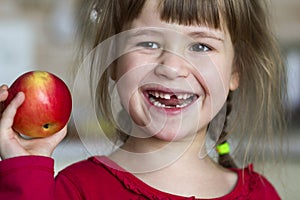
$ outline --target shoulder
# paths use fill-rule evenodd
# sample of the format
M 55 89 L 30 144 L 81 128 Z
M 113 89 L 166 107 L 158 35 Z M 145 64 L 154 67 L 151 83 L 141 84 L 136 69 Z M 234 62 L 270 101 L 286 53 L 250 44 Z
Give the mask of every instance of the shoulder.
M 237 172 L 239 177 L 238 182 L 235 189 L 235 192 L 242 194 L 248 197 L 252 197 L 249 199 L 271 199 L 275 200 L 280 198 L 276 190 L 272 184 L 262 175 L 254 171 L 253 165 L 249 165 L 247 168 L 241 169 L 233 169 L 235 170 L 232 170 Z
M 119 184 L 117 176 L 113 173 L 113 169 L 109 169 L 107 164 L 108 160 L 106 157 L 98 156 L 100 157 L 91 157 L 85 160 L 80 161 L 69 166 L 64 169 L 58 173 L 56 179 L 62 179 L 67 180 L 72 183 L 76 187 L 81 188 L 86 186 L 91 187 L 95 187 L 96 190 L 100 188 L 105 189 L 110 189 L 106 187 L 113 184 L 115 185 Z
M 90 178 L 94 181 L 98 175 L 102 179 L 107 179 L 105 178 L 111 179 L 113 175 L 114 177 L 113 171 L 114 170 L 107 166 L 112 166 L 113 169 L 113 165 L 109 165 L 110 160 L 107 158 L 103 156 L 98 156 L 96 157 L 91 157 L 85 160 L 80 161 L 73 164 L 67 167 L 58 173 L 58 176 L 66 176 L 73 179 L 84 179 L 86 180 Z
M 96 157 L 91 157 L 86 160 L 80 161 L 69 166 L 59 172 L 56 178 L 57 185 L 61 185 L 63 187 L 70 187 L 77 191 L 82 196 L 86 199 L 107 199 L 114 195 L 119 195 L 114 191 L 118 190 L 122 194 L 127 194 L 122 181 L 120 181 L 124 173 L 123 171 L 119 171 L 117 165 L 113 163 L 106 157 L 102 156 Z

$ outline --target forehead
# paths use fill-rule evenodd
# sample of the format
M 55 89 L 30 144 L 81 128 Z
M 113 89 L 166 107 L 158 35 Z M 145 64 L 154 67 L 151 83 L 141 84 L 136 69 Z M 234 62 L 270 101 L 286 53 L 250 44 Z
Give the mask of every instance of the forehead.
M 148 4 L 156 5 L 152 8 L 160 14 L 161 20 L 171 23 L 176 23 L 185 25 L 198 24 L 209 26 L 213 28 L 217 29 L 221 28 L 221 11 L 223 12 L 225 9 L 225 3 L 221 0 L 125 0 L 118 0 L 121 15 L 120 16 L 121 24 L 125 25 L 126 24 L 131 22 L 138 17 Z M 231 0 L 224 0 L 229 1 Z
M 171 5 L 162 5 L 168 1 L 156 0 L 149 0 L 145 2 L 145 3 L 138 17 L 134 19 L 131 23 L 128 23 L 126 29 L 130 29 L 148 27 L 168 28 L 179 32 L 186 33 L 198 33 L 196 32 L 210 33 L 210 35 L 214 35 L 218 38 L 224 38 L 224 31 L 220 28 L 216 28 L 220 26 L 219 25 L 215 27 L 213 24 L 209 24 L 205 21 L 201 21 L 188 17 L 190 16 L 185 16 L 184 9 L 179 11 L 178 16 L 179 18 L 178 20 L 174 15 L 167 17 L 164 12 L 170 13 L 168 11 Z M 182 18 L 185 18 L 185 21 L 182 21 Z M 181 15 L 186 17 L 179 17 Z M 175 1 L 178 2 L 184 2 L 182 1 Z M 187 9 L 190 5 L 186 6 Z
M 143 18 L 150 22 L 155 15 L 157 19 L 169 23 L 189 26 L 192 25 L 198 25 L 204 26 L 215 29 L 223 30 L 225 26 L 224 26 L 220 10 L 224 10 L 218 0 L 135 0 L 131 1 L 124 1 L 129 4 L 122 10 L 126 10 L 126 15 L 124 12 L 122 20 L 125 20 L 123 24 L 123 30 L 128 29 L 128 25 L 133 23 L 138 18 Z
M 218 0 L 146 0 L 146 5 L 151 4 L 153 5 L 152 9 L 156 10 L 159 12 L 161 20 L 171 23 L 177 23 L 183 25 L 205 25 L 217 29 L 221 28 L 221 14 L 220 10 L 223 10 L 222 5 Z

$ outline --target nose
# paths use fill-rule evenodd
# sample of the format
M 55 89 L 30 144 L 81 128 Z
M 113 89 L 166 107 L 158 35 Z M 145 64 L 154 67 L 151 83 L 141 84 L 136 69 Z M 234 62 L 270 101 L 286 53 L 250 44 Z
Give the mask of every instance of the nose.
M 161 77 L 163 77 L 169 79 L 183 78 L 187 77 L 190 73 L 189 65 L 188 62 L 178 55 L 175 54 L 171 52 L 168 52 L 164 51 L 160 58 L 159 64 L 156 66 L 155 70 L 155 74 Z

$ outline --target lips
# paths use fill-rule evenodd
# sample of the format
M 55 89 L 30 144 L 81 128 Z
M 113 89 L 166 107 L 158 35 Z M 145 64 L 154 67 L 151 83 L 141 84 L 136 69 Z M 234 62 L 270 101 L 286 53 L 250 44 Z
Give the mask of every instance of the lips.
M 159 108 L 170 109 L 181 109 L 189 106 L 190 105 L 200 97 L 197 94 L 185 92 L 168 92 L 160 90 L 152 89 L 150 90 L 146 90 L 144 93 L 146 97 L 152 105 Z

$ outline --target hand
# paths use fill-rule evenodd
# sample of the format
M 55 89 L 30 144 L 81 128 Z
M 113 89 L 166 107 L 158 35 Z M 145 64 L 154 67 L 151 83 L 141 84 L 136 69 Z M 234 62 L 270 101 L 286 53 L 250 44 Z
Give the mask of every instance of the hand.
M 24 93 L 20 92 L 16 96 L 6 108 L 4 111 L 3 102 L 8 98 L 8 88 L 5 84 L 0 87 L 0 158 L 5 159 L 19 156 L 30 155 L 35 155 L 48 156 L 50 157 L 55 148 L 59 143 L 66 135 L 67 131 L 67 127 L 65 127 L 60 131 L 46 138 L 41 138 L 27 140 L 22 137 L 16 132 L 12 129 L 13 121 L 14 117 L 19 106 L 24 102 L 25 98 Z

